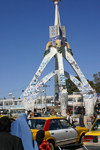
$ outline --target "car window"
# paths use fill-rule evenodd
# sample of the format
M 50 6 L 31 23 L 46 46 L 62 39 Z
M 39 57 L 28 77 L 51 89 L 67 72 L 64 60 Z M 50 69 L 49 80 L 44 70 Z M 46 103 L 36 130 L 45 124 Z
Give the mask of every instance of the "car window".
M 34 119 L 28 119 L 27 121 L 30 128 L 31 129 L 43 129 L 45 124 L 46 120 Z
M 63 130 L 64 129 L 71 127 L 70 126 L 69 122 L 67 122 L 69 121 L 65 119 L 61 119 L 60 122 Z
M 92 129 L 90 130 L 93 131 L 100 131 L 100 120 L 97 120 L 94 125 Z
M 55 130 L 62 129 L 60 122 L 60 120 L 58 119 L 54 119 L 49 121 L 51 122 L 50 123 L 49 130 Z
M 50 123 L 49 130 L 54 130 L 65 129 L 69 127 L 70 127 L 70 125 L 66 119 L 52 119 L 54 120 L 50 120 Z

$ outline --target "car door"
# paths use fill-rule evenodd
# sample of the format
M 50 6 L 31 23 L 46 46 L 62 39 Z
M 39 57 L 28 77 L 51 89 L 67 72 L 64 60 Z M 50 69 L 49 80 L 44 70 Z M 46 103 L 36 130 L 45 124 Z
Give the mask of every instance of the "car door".
M 77 130 L 71 126 L 71 124 L 67 121 L 69 120 L 64 119 L 60 119 L 60 124 L 61 122 L 62 129 L 64 129 L 67 133 L 65 136 L 66 142 L 67 144 L 74 143 L 76 142 L 77 138 Z
M 58 146 L 62 145 L 72 143 L 74 142 L 72 141 L 76 139 L 77 132 L 73 129 L 72 129 L 67 121 L 68 120 L 58 119 L 54 119 L 50 121 L 50 124 L 49 131 L 52 137 L 54 137 L 56 141 L 56 145 L 60 145 Z

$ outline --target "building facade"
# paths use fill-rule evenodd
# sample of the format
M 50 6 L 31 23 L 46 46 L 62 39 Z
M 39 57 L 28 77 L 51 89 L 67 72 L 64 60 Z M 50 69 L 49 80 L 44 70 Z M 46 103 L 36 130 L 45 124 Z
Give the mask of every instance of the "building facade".
M 23 110 L 25 109 L 23 104 L 23 100 L 21 99 L 1 99 L 0 102 L 0 108 L 1 112 L 3 110 L 8 110 L 9 112 L 13 110 L 13 111 L 16 110 Z M 36 109 L 42 109 L 49 106 L 54 106 L 55 104 L 54 96 L 42 96 L 42 98 L 38 97 L 37 101 L 35 102 L 34 107 Z M 72 108 L 76 107 L 79 107 L 84 106 L 83 99 L 80 93 L 75 93 L 77 94 L 68 95 L 68 106 L 70 107 L 74 107 Z M 60 107 L 60 105 L 59 101 L 56 101 L 56 105 L 59 105 Z

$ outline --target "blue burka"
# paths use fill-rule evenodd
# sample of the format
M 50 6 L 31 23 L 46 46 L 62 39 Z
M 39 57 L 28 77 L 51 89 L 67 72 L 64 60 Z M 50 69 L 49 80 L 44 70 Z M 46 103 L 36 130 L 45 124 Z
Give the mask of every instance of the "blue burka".
M 34 141 L 34 148 L 33 145 L 33 138 L 32 133 L 27 123 L 26 116 L 26 114 L 21 114 L 18 119 L 14 121 L 11 125 L 11 134 L 19 137 L 22 139 L 22 143 L 23 143 L 24 150 L 38 150 L 38 146 L 36 141 Z

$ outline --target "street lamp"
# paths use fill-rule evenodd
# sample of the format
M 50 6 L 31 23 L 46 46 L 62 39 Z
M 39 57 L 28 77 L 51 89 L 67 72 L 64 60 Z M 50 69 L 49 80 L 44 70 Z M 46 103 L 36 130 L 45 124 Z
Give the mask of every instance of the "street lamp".
M 42 113 L 42 109 L 44 104 L 44 98 L 42 97 L 42 93 L 45 93 L 43 92 L 45 91 L 40 89 L 40 97 L 41 107 L 41 111 Z
M 13 93 L 9 92 L 10 101 L 9 106 L 9 116 L 11 116 L 11 104 L 12 94 Z
M 41 109 L 41 113 L 42 111 L 42 92 L 40 88 L 40 97 Z
M 47 112 L 47 107 L 46 96 L 46 88 L 51 86 L 45 84 L 45 85 L 42 86 L 45 88 L 44 92 L 45 94 L 45 112 Z
M 74 116 L 74 107 L 75 103 L 74 105 L 75 100 L 74 95 L 74 91 L 73 94 L 73 118 Z
M 13 98 L 13 108 L 12 112 L 14 112 L 14 104 L 15 96 L 11 97 Z

